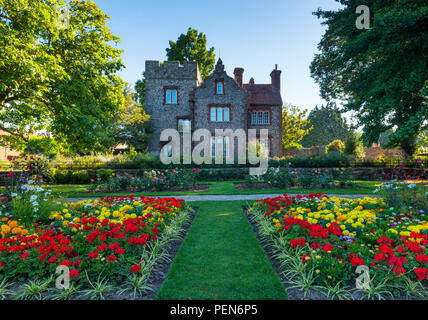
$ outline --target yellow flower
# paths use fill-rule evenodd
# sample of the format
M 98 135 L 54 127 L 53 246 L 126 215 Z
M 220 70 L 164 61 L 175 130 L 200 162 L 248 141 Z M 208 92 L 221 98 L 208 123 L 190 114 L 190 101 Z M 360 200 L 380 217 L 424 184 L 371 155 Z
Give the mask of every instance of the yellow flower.
M 10 228 L 8 225 L 2 225 L 1 228 L 1 232 L 2 234 L 6 234 L 10 232 L 11 229 Z

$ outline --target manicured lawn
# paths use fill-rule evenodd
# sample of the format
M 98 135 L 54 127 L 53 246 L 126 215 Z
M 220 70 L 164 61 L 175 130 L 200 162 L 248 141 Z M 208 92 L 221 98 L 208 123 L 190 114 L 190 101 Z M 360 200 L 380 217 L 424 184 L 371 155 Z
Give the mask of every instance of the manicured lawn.
M 242 209 L 246 202 L 242 201 L 194 202 L 192 206 L 200 208 L 184 240 L 161 288 L 157 295 L 157 299 L 287 299 L 286 292 L 259 243 Z
M 379 186 L 380 182 L 378 181 L 355 181 L 356 186 L 352 188 L 346 189 L 337 188 L 333 189 L 303 189 L 265 189 L 243 190 L 238 190 L 235 188 L 234 183 L 243 183 L 243 181 L 202 181 L 197 184 L 209 184 L 211 189 L 204 191 L 169 191 L 147 192 L 136 192 L 132 194 L 149 196 L 164 195 L 180 196 L 189 195 L 236 195 L 282 193 L 316 193 L 351 194 L 372 194 L 375 189 Z M 65 196 L 70 198 L 89 197 L 100 197 L 112 195 L 112 193 L 80 193 L 86 190 L 84 185 L 59 185 L 57 186 L 49 186 L 54 193 L 61 193 Z M 118 194 L 129 194 L 130 192 L 115 193 Z

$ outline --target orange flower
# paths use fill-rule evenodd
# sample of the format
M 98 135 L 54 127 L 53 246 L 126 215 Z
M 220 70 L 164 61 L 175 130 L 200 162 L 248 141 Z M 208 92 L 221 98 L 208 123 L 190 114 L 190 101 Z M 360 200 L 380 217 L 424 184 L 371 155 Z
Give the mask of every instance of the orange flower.
M 15 220 L 12 220 L 8 222 L 9 226 L 12 228 L 16 227 L 18 224 L 19 223 Z

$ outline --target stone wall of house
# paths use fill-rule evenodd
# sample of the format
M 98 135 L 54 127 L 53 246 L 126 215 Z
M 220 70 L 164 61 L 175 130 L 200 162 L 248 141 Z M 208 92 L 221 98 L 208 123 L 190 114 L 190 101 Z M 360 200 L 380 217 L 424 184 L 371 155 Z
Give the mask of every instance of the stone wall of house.
M 247 126 L 246 115 L 247 111 L 246 94 L 245 90 L 238 85 L 235 80 L 227 75 L 223 68 L 216 66 L 215 72 L 208 77 L 204 81 L 194 92 L 194 130 L 202 128 L 209 130 L 213 136 L 216 129 L 231 129 L 233 130 L 242 129 L 246 132 Z M 229 107 L 231 112 L 229 114 L 230 122 L 210 122 L 210 106 L 216 106 Z M 215 94 L 215 85 L 216 81 L 224 81 L 224 94 Z M 234 138 L 234 150 L 236 157 L 238 150 L 238 140 Z
M 189 93 L 202 81 L 199 72 L 197 62 L 186 62 L 182 65 L 177 61 L 166 61 L 162 63 L 158 61 L 146 61 L 145 69 L 146 89 L 146 112 L 150 115 L 154 128 L 154 137 L 149 143 L 148 149 L 152 152 L 159 153 L 161 146 L 159 138 L 162 130 L 170 128 L 177 129 L 178 118 L 188 118 L 192 116 L 192 112 L 189 102 Z M 164 87 L 178 87 L 178 104 L 174 105 L 164 104 Z
M 267 129 L 269 136 L 271 150 L 270 151 L 270 157 L 280 157 L 283 155 L 282 138 L 282 106 L 258 105 L 259 106 L 250 105 L 247 115 L 248 129 L 257 129 L 257 132 L 262 129 Z M 253 110 L 270 110 L 270 125 L 252 125 L 252 114 Z

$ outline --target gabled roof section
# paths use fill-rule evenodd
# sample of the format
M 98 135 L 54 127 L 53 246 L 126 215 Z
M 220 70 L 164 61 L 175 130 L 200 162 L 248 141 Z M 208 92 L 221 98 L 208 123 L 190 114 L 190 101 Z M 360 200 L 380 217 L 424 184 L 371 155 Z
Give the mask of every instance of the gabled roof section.
M 249 104 L 254 105 L 278 105 L 282 106 L 283 103 L 280 92 L 276 89 L 270 84 L 256 84 L 255 85 L 253 81 L 247 84 L 243 84 L 244 89 L 249 92 L 249 96 L 248 100 Z

